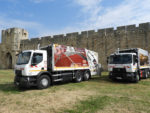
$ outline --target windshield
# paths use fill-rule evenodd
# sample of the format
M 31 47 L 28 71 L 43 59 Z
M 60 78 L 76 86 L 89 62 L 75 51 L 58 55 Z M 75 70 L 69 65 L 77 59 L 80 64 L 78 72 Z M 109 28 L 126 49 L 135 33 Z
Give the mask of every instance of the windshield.
M 110 56 L 109 60 L 109 64 L 128 64 L 132 63 L 132 55 L 128 54 L 124 54 L 126 55 L 114 55 Z
M 24 64 L 28 64 L 29 60 L 30 60 L 31 52 L 22 52 L 24 53 L 20 53 L 18 57 L 17 64 L 18 65 Z

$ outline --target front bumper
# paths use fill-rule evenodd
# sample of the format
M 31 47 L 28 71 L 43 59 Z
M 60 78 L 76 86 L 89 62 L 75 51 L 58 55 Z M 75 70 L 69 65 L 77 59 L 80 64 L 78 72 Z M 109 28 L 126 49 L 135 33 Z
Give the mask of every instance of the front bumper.
M 125 80 L 134 81 L 136 77 L 136 73 L 132 72 L 121 73 L 117 73 L 111 72 L 109 74 L 109 78 L 112 79 L 121 79 Z
M 27 87 L 27 88 L 32 86 L 36 86 L 36 77 L 32 76 L 33 77 L 25 76 L 20 76 L 16 75 L 14 79 L 14 82 L 15 86 L 20 87 Z

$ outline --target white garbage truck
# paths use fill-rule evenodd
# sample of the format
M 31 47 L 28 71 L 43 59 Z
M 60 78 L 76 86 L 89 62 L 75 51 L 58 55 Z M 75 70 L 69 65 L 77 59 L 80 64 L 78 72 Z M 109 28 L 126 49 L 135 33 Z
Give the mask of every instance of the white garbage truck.
M 51 44 L 51 45 L 44 47 L 39 48 L 41 49 L 33 50 L 26 50 L 21 52 L 18 56 L 17 62 L 15 66 L 15 74 L 14 83 L 16 86 L 23 87 L 37 86 L 39 89 L 43 89 L 48 87 L 53 84 L 53 83 L 58 81 L 73 80 L 76 82 L 81 82 L 82 80 L 86 80 L 85 81 L 90 79 L 92 75 L 96 75 L 100 74 L 100 70 L 101 66 L 98 62 L 98 53 L 97 53 L 93 51 L 82 48 L 78 48 L 62 45 L 55 44 Z
M 108 64 L 109 78 L 113 80 L 119 79 L 123 79 L 131 81 L 137 82 L 142 78 L 148 78 L 150 73 L 150 57 L 148 51 L 138 48 L 132 48 L 130 49 L 120 50 L 118 49 L 115 53 L 111 54 L 108 58 Z

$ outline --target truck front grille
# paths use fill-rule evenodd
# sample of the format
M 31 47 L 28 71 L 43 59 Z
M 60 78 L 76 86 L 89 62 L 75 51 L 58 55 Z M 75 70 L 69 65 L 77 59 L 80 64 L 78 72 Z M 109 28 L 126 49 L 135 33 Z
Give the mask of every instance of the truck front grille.
M 113 73 L 126 73 L 126 69 L 124 68 L 113 68 Z

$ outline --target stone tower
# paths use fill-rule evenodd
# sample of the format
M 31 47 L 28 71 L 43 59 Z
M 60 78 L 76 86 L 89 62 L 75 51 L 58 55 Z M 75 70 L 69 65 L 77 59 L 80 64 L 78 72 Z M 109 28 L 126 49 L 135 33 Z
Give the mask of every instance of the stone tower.
M 20 44 L 21 40 L 28 39 L 28 32 L 26 30 L 18 28 L 9 28 L 11 29 L 2 30 L 2 38 L 0 46 L 0 68 L 3 69 L 9 69 L 14 67 L 14 65 L 13 65 L 16 61 L 16 55 L 20 50 Z

